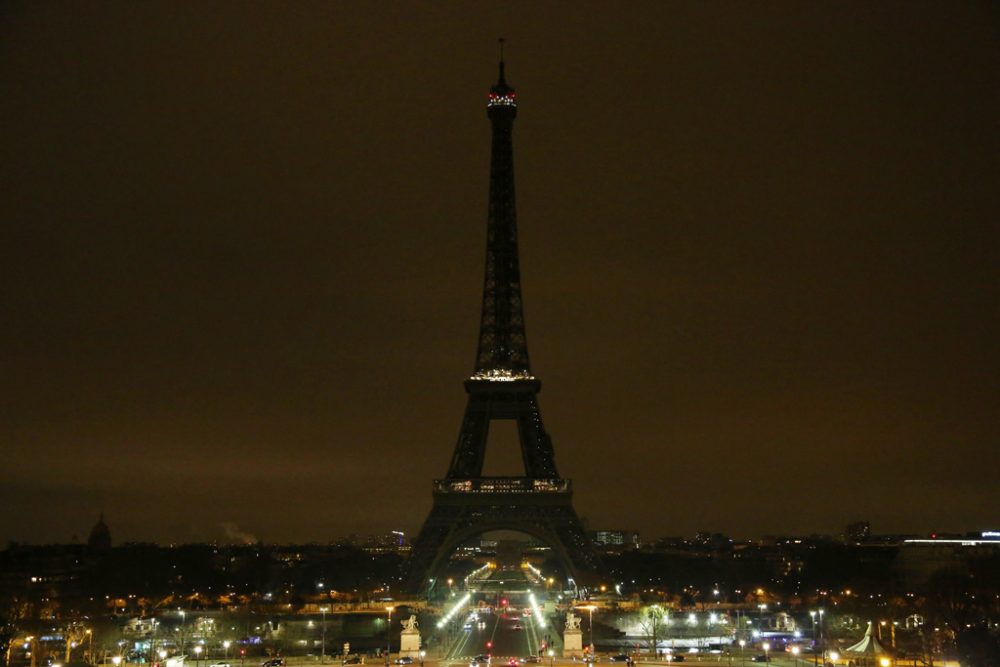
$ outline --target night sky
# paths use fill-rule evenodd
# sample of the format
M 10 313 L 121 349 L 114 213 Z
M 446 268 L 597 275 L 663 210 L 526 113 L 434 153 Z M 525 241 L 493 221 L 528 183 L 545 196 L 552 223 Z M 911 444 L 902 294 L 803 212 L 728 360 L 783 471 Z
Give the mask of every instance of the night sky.
M 576 508 L 592 528 L 636 528 L 647 538 L 709 530 L 741 536 L 840 531 L 849 520 L 870 519 L 875 532 L 996 529 L 1000 524 L 1000 261 L 1000 9 L 988 3 L 428 3 L 2 3 L 0 23 L 0 539 L 38 542 L 83 539 L 102 509 L 117 542 L 258 539 L 279 542 L 327 541 L 347 534 L 418 529 L 431 506 L 431 479 L 446 473 L 466 402 L 462 382 L 473 370 L 481 296 L 490 146 L 485 94 L 496 78 L 496 37 L 507 37 L 507 79 L 518 91 L 515 151 L 521 259 L 529 348 L 561 474 L 574 480 Z M 520 456 L 502 434 L 487 456 L 487 473 L 514 473 Z

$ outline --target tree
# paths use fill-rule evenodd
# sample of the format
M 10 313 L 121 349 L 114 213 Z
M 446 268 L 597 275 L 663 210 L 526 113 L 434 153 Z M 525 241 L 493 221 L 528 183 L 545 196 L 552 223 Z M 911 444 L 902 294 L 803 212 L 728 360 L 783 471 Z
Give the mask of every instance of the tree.
M 643 609 L 640 613 L 639 625 L 644 636 L 648 638 L 650 650 L 654 657 L 657 653 L 657 644 L 658 638 L 665 636 L 669 620 L 668 612 L 659 606 L 654 604 Z

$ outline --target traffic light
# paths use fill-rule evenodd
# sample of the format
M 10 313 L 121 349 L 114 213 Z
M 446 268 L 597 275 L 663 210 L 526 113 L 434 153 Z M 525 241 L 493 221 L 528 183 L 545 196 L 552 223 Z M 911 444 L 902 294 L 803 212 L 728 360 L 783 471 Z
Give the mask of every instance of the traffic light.
M 493 644 L 492 641 L 487 641 L 486 643 L 486 647 L 487 649 L 491 649 Z
M 508 605 L 508 600 L 505 598 L 504 597 L 501 601 L 502 606 L 507 607 Z

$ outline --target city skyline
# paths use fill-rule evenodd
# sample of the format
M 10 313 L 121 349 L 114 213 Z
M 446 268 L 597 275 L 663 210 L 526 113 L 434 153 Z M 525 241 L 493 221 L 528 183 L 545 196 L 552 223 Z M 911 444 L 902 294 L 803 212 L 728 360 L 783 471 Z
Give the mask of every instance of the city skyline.
M 87 8 L 7 7 L 0 18 L 9 38 L 0 59 L 5 115 L 3 295 L 1 437 L 9 457 L 0 476 L 1 540 L 60 542 L 85 532 L 102 509 L 117 540 L 174 542 L 223 540 L 230 529 L 270 542 L 324 542 L 346 533 L 415 532 L 430 508 L 431 479 L 443 476 L 459 430 L 465 380 L 473 370 L 482 276 L 489 161 L 485 92 L 496 75 L 495 36 L 508 37 L 508 77 L 520 94 L 516 164 L 525 319 L 561 475 L 574 480 L 574 504 L 591 528 L 629 528 L 647 535 L 682 535 L 705 529 L 735 535 L 837 533 L 850 521 L 869 519 L 876 534 L 996 529 L 998 288 L 995 182 L 1000 175 L 995 8 L 889 4 L 864 9 L 790 5 L 768 10 L 649 4 L 571 14 L 527 5 L 423 11 L 410 7 L 302 4 L 294 14 L 273 7 L 163 8 L 109 4 Z M 511 473 L 520 455 L 504 433 L 487 451 L 486 473 Z

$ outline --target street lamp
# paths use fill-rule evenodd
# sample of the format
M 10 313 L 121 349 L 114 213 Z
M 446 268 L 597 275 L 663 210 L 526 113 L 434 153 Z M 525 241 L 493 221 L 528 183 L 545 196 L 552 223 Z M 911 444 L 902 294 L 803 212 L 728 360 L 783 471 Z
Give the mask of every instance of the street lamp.
M 326 628 L 326 614 L 329 608 L 325 607 L 321 607 L 320 610 L 322 615 L 321 644 L 321 663 L 325 663 L 325 656 Z
M 554 650 L 550 649 L 548 651 L 548 655 L 550 659 L 550 667 L 553 667 L 554 663 Z
M 231 641 L 229 640 L 225 640 L 224 642 L 223 640 L 223 645 L 225 658 L 228 659 L 228 655 L 229 649 L 231 645 Z
M 818 610 L 819 624 L 819 635 L 821 649 L 825 655 L 825 643 L 823 623 L 824 610 L 822 608 Z
M 193 649 L 196 655 L 196 666 L 200 665 L 200 656 L 202 652 L 203 648 L 201 645 L 196 645 Z
M 765 654 L 765 662 L 769 664 L 769 651 L 771 647 L 769 642 L 764 642 L 762 645 L 762 649 L 764 650 Z
M 818 666 L 818 661 L 819 655 L 817 638 L 816 633 L 816 617 L 817 613 L 814 609 L 809 612 L 812 621 L 813 641 L 814 665 Z
M 387 606 L 386 609 L 388 615 L 387 630 L 387 647 L 385 663 L 386 665 L 390 665 L 391 639 L 391 617 L 394 610 L 394 606 Z
M 590 649 L 592 657 L 595 653 L 594 638 L 593 617 L 593 613 L 596 608 L 596 605 L 590 605 L 586 607 L 589 612 L 590 636 Z
M 745 665 L 744 649 L 747 642 L 743 639 L 739 640 L 741 666 Z
M 183 610 L 179 610 L 179 614 L 182 620 L 181 625 L 181 638 L 180 655 L 183 656 L 185 655 L 186 623 L 185 624 L 186 616 L 186 612 Z

